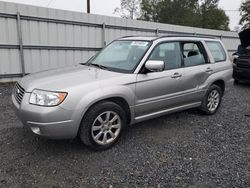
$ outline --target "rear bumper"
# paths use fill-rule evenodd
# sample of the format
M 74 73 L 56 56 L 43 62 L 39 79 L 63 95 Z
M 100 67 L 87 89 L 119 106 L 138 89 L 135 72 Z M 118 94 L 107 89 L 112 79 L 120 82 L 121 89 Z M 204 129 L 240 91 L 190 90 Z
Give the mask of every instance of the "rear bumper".
M 72 111 L 66 110 L 58 106 L 54 107 L 43 107 L 29 104 L 28 102 L 29 94 L 25 94 L 20 105 L 16 100 L 12 94 L 12 99 L 14 107 L 15 112 L 24 125 L 26 127 L 30 130 L 35 134 L 41 136 L 54 139 L 68 139 L 75 138 L 77 134 L 79 126 L 72 118 Z

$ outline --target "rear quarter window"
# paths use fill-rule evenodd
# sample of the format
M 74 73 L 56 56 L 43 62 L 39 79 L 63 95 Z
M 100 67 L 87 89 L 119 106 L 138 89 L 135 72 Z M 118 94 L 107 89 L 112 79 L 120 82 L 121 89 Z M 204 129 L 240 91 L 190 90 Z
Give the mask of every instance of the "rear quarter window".
M 217 62 L 221 62 L 226 60 L 226 55 L 225 51 L 220 42 L 212 41 L 206 41 L 206 43 L 216 63 Z

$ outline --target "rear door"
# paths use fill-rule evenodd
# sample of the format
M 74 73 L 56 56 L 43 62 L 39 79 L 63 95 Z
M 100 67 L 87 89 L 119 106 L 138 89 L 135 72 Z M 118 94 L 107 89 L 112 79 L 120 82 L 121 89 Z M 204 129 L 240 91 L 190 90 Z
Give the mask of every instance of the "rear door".
M 186 41 L 181 43 L 181 45 L 183 56 L 183 63 L 185 79 L 184 81 L 183 90 L 185 91 L 186 99 L 186 103 L 190 103 L 199 102 L 203 99 L 204 91 L 203 86 L 207 79 L 213 72 L 208 56 L 204 47 L 202 43 L 198 41 Z

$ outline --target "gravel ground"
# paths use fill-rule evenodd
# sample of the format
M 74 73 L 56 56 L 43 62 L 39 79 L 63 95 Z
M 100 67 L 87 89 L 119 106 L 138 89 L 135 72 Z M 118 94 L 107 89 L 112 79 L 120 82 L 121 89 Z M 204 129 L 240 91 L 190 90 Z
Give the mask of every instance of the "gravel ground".
M 69 140 L 57 141 L 38 138 L 23 128 L 21 124 L 14 114 L 11 103 L 10 96 L 12 85 L 0 85 L 0 187 L 126 187 L 224 187 L 250 187 L 250 117 L 245 116 L 250 114 L 250 85 L 245 84 L 234 86 L 230 92 L 224 97 L 223 103 L 217 114 L 212 116 L 202 116 L 195 110 L 188 110 L 137 124 L 127 129 L 117 145 L 109 150 L 101 152 L 94 152 L 87 149 L 77 140 Z

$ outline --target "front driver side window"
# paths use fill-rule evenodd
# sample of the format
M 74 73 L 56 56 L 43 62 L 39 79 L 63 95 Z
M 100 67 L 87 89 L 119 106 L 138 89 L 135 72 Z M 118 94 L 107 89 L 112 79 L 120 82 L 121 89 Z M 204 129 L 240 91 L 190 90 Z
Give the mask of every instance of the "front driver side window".
M 164 43 L 160 44 L 154 49 L 149 58 L 149 60 L 159 60 L 164 61 L 165 65 L 165 70 L 167 70 L 179 68 L 181 67 L 181 55 L 180 44 L 177 42 L 167 42 L 169 43 Z

